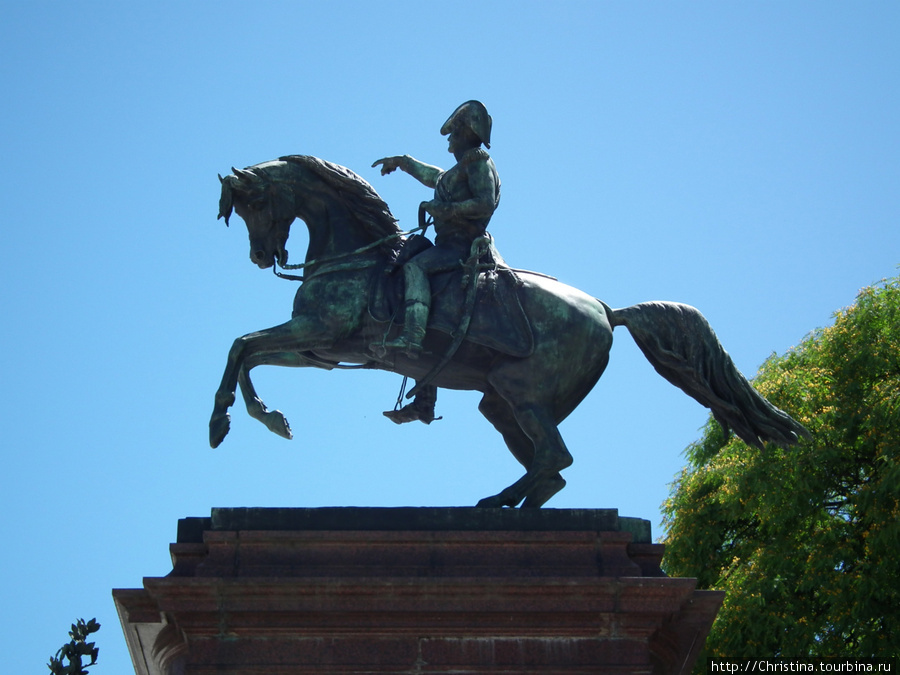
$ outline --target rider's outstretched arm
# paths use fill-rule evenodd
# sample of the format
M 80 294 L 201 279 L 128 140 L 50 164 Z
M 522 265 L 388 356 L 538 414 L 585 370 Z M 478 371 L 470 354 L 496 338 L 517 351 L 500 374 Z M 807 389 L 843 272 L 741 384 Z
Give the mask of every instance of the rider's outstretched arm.
M 386 175 L 398 168 L 417 179 L 420 182 L 427 187 L 433 188 L 436 186 L 437 180 L 443 170 L 438 167 L 426 164 L 408 155 L 396 156 L 380 159 L 373 163 L 373 167 L 381 165 L 381 174 Z

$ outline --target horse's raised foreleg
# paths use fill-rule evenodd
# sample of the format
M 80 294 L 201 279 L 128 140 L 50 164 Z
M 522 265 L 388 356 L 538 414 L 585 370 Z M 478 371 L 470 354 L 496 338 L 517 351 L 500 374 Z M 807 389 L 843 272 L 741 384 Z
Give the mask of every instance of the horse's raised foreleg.
M 479 405 L 479 410 L 503 437 L 507 446 L 516 459 L 529 471 L 532 467 L 535 450 L 534 444 L 530 437 L 526 435 L 517 421 L 512 409 L 504 399 L 492 392 L 485 395 Z M 565 486 L 567 482 L 557 472 L 544 478 L 530 489 L 522 507 L 540 507 Z
M 294 352 L 284 352 L 286 353 L 258 354 L 245 360 L 238 376 L 238 384 L 249 415 L 262 423 L 272 432 L 286 439 L 292 439 L 292 434 L 288 421 L 280 410 L 270 411 L 258 395 L 250 377 L 250 369 L 262 365 L 266 365 L 286 367 L 304 367 L 310 365 L 309 360 L 301 354 Z
M 227 411 L 235 401 L 235 391 L 238 381 L 242 380 L 245 401 L 252 415 L 256 410 L 268 428 L 289 438 L 290 430 L 281 413 L 268 411 L 256 395 L 245 369 L 267 362 L 276 365 L 302 365 L 298 363 L 286 363 L 289 354 L 297 355 L 312 348 L 327 346 L 321 334 L 309 331 L 302 318 L 296 318 L 291 321 L 273 328 L 249 334 L 235 340 L 229 353 L 224 374 L 215 396 L 214 408 L 210 421 L 210 443 L 213 448 L 217 447 L 227 434 L 230 426 L 230 417 Z

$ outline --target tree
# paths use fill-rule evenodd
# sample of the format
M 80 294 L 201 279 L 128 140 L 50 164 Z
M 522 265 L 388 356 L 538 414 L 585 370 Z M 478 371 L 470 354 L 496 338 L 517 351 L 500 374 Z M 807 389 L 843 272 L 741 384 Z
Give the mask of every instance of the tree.
M 710 420 L 701 439 L 686 450 L 688 465 L 676 480 L 664 508 L 666 539 L 665 570 L 672 576 L 698 577 L 700 587 L 726 590 L 726 598 L 707 642 L 708 655 L 733 658 L 810 656 L 888 658 L 900 654 L 900 350 L 900 277 L 861 290 L 854 305 L 836 314 L 833 326 L 813 332 L 797 347 L 780 357 L 772 355 L 762 366 L 753 384 L 766 398 L 795 417 L 811 431 L 811 437 L 788 449 L 768 445 L 762 451 L 729 437 Z
M 79 618 L 76 623 L 72 625 L 69 634 L 71 641 L 61 647 L 47 665 L 53 675 L 88 675 L 87 667 L 95 665 L 97 661 L 99 651 L 94 642 L 86 642 L 88 635 L 99 630 L 100 625 L 94 618 L 87 622 Z M 90 662 L 85 666 L 82 661 L 86 657 L 91 657 Z M 69 664 L 63 663 L 65 659 Z

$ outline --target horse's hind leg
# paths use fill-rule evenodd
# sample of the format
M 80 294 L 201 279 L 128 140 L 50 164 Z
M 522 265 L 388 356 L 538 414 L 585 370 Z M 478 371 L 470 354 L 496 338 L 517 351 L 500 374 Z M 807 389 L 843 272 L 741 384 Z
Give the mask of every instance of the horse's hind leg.
M 511 403 L 505 397 L 499 400 L 506 404 L 509 413 L 505 412 L 496 399 L 486 396 L 480 407 L 482 412 L 500 432 L 513 454 L 526 469 L 525 475 L 500 493 L 481 500 L 477 505 L 483 507 L 514 506 L 525 499 L 524 507 L 539 507 L 565 486 L 565 481 L 558 473 L 572 464 L 572 458 L 556 427 L 556 420 L 547 408 L 537 403 Z
M 508 403 L 497 394 L 492 392 L 484 395 L 478 409 L 485 417 L 502 435 L 507 446 L 516 459 L 529 471 L 532 467 L 534 456 L 534 443 L 524 432 L 517 421 L 512 409 Z M 529 492 L 522 507 L 540 507 L 554 495 L 565 487 L 566 482 L 557 471 L 537 483 Z M 511 506 L 515 504 L 504 504 Z

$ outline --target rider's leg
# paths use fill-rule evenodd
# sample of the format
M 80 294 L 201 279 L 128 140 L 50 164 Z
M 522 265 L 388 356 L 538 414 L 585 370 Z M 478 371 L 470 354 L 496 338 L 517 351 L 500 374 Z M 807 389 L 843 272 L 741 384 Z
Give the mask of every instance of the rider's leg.
M 388 341 L 383 345 L 388 348 L 405 350 L 410 357 L 416 358 L 422 350 L 422 345 L 425 336 L 431 301 L 431 293 L 430 284 L 426 271 L 414 260 L 409 262 L 404 266 L 405 296 L 405 308 L 404 327 L 400 336 L 394 340 Z
M 431 294 L 430 275 L 444 271 L 449 271 L 459 267 L 461 263 L 468 255 L 470 244 L 464 241 L 464 244 L 435 245 L 418 254 L 404 265 L 405 295 L 405 317 L 404 328 L 400 336 L 395 340 L 384 343 L 385 347 L 405 350 L 413 359 L 421 352 L 431 305 Z

